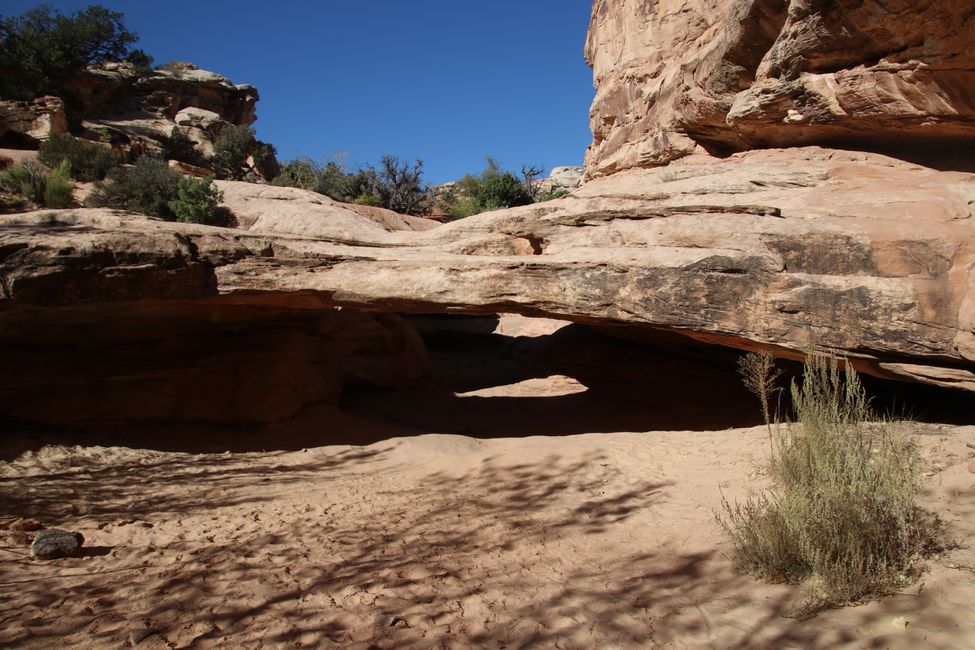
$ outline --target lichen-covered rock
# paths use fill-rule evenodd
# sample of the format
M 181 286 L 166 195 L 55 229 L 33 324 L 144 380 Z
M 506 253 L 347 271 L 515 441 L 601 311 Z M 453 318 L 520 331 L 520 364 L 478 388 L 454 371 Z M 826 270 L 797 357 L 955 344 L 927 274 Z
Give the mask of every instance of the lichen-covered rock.
M 949 0 L 681 0 L 595 0 L 585 54 L 593 70 L 597 92 L 590 114 L 594 138 L 586 159 L 587 174 L 598 177 L 628 168 L 659 166 L 702 149 L 721 154 L 753 148 L 817 144 L 893 152 L 922 157 L 933 154 L 958 167 L 973 164 L 971 142 L 975 128 L 975 5 Z
M 30 557 L 37 559 L 53 559 L 71 557 L 77 554 L 84 542 L 84 538 L 81 533 L 52 528 L 38 531 L 30 548 Z

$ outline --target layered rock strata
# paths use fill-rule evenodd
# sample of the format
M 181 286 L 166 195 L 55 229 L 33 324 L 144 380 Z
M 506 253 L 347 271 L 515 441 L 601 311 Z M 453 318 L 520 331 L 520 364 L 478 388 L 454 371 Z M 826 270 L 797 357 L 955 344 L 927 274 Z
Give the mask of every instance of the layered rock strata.
M 263 228 L 244 231 L 175 224 L 101 211 L 75 210 L 0 217 L 0 320 L 26 318 L 34 308 L 141 300 L 209 300 L 223 296 L 238 303 L 327 310 L 339 308 L 386 312 L 494 314 L 504 312 L 681 333 L 701 340 L 747 349 L 770 349 L 780 356 L 798 358 L 812 348 L 849 357 L 858 368 L 876 375 L 975 390 L 975 175 L 940 172 L 875 154 L 804 148 L 746 152 L 718 162 L 706 157 L 690 157 L 664 170 L 634 170 L 586 184 L 571 196 L 552 202 L 480 215 L 424 232 L 365 226 L 350 240 L 348 226 L 324 218 L 294 234 L 278 233 L 270 219 Z
M 972 170 L 975 160 L 975 46 L 975 4 L 950 0 L 677 0 L 595 0 L 585 54 L 593 70 L 597 92 L 590 115 L 594 139 L 586 158 L 587 174 L 598 177 L 629 168 L 659 166 L 702 149 L 718 155 L 755 148 L 816 144 L 879 151 L 932 161 L 949 168 Z

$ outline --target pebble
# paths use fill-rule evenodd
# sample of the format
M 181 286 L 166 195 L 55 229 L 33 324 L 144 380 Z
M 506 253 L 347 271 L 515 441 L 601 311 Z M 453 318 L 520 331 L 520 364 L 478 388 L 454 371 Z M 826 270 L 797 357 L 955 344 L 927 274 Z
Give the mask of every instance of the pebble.
M 12 531 L 25 532 L 37 531 L 43 528 L 43 524 L 36 520 L 32 519 L 19 518 L 9 525 L 8 529 Z
M 971 463 L 970 465 L 969 463 L 968 470 L 969 472 L 975 474 L 975 463 Z
M 84 543 L 84 538 L 80 533 L 51 528 L 39 531 L 30 547 L 30 557 L 40 559 L 54 559 L 75 556 Z

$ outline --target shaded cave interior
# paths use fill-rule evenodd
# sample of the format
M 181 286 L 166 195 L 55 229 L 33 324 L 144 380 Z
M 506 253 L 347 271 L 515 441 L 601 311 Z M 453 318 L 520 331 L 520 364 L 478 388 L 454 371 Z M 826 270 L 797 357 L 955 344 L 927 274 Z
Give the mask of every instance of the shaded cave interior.
M 648 328 L 607 328 L 521 316 L 397 315 L 337 310 L 290 309 L 247 304 L 160 301 L 126 306 L 42 309 L 0 314 L 0 350 L 7 369 L 0 381 L 0 418 L 7 458 L 48 443 L 113 445 L 190 452 L 288 450 L 328 445 L 365 445 L 392 437 L 437 433 L 484 438 L 569 435 L 586 433 L 721 430 L 762 424 L 758 402 L 743 386 L 736 364 L 743 352 Z M 965 392 L 863 377 L 878 412 L 906 414 L 919 421 L 950 424 L 966 422 L 975 405 L 975 396 Z M 799 363 L 779 360 L 785 386 L 802 371 Z

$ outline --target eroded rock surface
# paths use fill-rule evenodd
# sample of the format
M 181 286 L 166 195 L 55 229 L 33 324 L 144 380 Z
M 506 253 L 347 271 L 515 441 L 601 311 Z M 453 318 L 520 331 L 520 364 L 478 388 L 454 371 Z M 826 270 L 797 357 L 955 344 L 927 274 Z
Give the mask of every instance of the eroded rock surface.
M 659 166 L 702 149 L 718 154 L 755 148 L 816 144 L 891 152 L 932 159 L 952 168 L 972 168 L 971 138 L 975 136 L 975 4 L 950 0 L 842 0 L 835 2 L 807 0 L 595 0 L 585 56 L 593 68 L 597 93 L 590 114 L 594 140 L 587 154 L 587 173 L 596 177 L 629 168 Z
M 53 135 L 67 133 L 68 127 L 64 103 L 59 97 L 43 96 L 27 101 L 6 100 L 0 99 L 0 143 L 4 146 L 18 146 L 26 148 L 37 148 L 41 142 L 47 140 Z
M 707 157 L 690 157 L 664 170 L 633 170 L 588 183 L 571 196 L 553 202 L 483 214 L 423 232 L 374 230 L 372 237 L 349 243 L 346 224 L 336 221 L 334 237 L 323 219 L 313 237 L 167 223 L 104 211 L 72 210 L 0 217 L 0 275 L 4 319 L 30 308 L 140 299 L 206 299 L 222 295 L 244 304 L 290 305 L 307 299 L 317 308 L 338 307 L 390 312 L 491 314 L 504 312 L 553 317 L 593 324 L 626 324 L 678 332 L 702 340 L 748 349 L 770 349 L 780 356 L 798 358 L 811 346 L 850 357 L 860 369 L 878 375 L 975 390 L 975 175 L 958 172 L 941 172 L 874 154 L 811 148 L 746 152 L 719 162 Z

